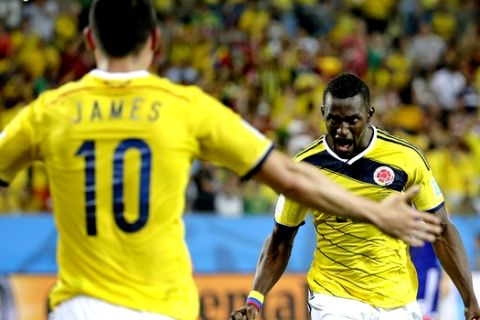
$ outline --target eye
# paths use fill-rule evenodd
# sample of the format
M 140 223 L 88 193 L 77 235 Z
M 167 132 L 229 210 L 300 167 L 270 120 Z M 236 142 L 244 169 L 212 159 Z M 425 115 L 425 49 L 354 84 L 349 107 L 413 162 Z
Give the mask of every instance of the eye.
M 337 117 L 329 117 L 328 120 L 331 123 L 329 124 L 335 125 L 339 124 L 341 120 L 342 119 L 340 119 Z
M 347 116 L 346 120 L 348 123 L 348 124 L 352 126 L 358 123 L 361 119 L 362 118 L 357 115 L 352 116 L 348 117 Z
M 337 120 L 335 119 L 329 119 L 330 123 L 335 124 L 337 123 Z

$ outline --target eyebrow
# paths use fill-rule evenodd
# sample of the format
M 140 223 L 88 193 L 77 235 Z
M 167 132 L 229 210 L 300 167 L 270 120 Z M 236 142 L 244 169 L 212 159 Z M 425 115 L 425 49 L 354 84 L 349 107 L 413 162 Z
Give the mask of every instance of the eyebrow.
M 331 118 L 340 119 L 344 120 L 344 119 L 348 121 L 349 120 L 358 119 L 356 118 L 361 118 L 361 115 L 357 114 L 349 116 L 343 117 L 336 115 L 330 113 L 330 114 L 327 115 L 327 118 Z

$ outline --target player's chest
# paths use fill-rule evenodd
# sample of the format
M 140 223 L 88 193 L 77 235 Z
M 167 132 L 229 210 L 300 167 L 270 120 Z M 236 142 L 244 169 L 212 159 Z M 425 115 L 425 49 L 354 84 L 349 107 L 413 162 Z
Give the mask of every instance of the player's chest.
M 379 161 L 366 158 L 361 158 L 352 163 L 343 162 L 337 159 L 327 158 L 316 166 L 325 173 L 329 177 L 349 190 L 361 195 L 370 197 L 377 198 L 376 193 L 381 192 L 380 199 L 391 193 L 399 192 L 405 189 L 408 183 L 409 177 L 407 170 Z

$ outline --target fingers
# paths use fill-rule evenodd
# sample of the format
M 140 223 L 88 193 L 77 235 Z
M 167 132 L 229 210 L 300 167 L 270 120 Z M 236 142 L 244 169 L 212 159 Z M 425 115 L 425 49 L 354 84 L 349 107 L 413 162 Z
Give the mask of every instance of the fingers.
M 440 235 L 442 232 L 442 227 L 440 223 L 440 219 L 436 216 L 432 214 L 425 213 L 421 213 L 421 217 L 419 223 L 419 229 L 433 235 Z
M 402 237 L 402 240 L 407 243 L 411 246 L 414 247 L 422 247 L 425 243 L 426 242 L 416 236 L 410 235 L 408 236 Z
M 440 219 L 436 216 L 434 214 L 422 212 L 419 212 L 418 217 L 418 219 L 425 223 L 430 227 L 432 227 L 431 229 L 432 231 L 436 231 L 437 230 L 439 234 L 441 231 L 441 226 L 440 228 L 441 223 Z
M 434 242 L 437 236 L 441 233 L 442 229 L 439 223 L 439 219 L 431 214 L 420 213 L 426 218 L 424 219 L 415 219 L 414 224 L 410 230 L 410 233 L 407 241 L 410 245 L 415 246 L 423 246 L 425 242 Z
M 420 187 L 416 185 L 407 189 L 402 195 L 403 201 L 405 201 L 410 202 L 420 191 Z
M 235 311 L 230 314 L 229 320 L 256 320 L 258 316 L 258 312 L 257 309 L 250 306 L 247 306 Z
M 403 226 L 405 228 L 402 232 L 400 238 L 406 242 L 410 245 L 415 247 L 422 246 L 427 242 L 434 242 L 436 238 L 442 231 L 439 218 L 432 214 L 418 211 L 409 207 L 408 214 L 404 216 L 405 222 Z
M 235 311 L 230 315 L 229 320 L 247 320 L 247 316 L 238 311 Z

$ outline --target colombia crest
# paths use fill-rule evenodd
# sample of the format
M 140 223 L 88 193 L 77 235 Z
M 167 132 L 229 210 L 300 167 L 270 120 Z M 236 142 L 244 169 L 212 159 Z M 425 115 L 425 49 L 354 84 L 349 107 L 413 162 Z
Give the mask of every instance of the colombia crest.
M 387 186 L 391 184 L 394 181 L 395 175 L 394 171 L 389 167 L 387 166 L 379 166 L 374 172 L 373 176 L 375 183 L 376 183 L 381 186 Z

